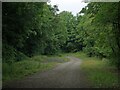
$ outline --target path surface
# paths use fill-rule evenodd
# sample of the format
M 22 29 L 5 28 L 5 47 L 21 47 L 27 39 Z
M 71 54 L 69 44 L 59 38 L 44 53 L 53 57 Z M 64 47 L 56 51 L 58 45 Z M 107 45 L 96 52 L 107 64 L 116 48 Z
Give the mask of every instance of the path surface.
M 80 64 L 82 63 L 80 59 L 73 57 L 69 57 L 71 56 L 67 57 L 68 58 L 71 60 L 68 62 L 62 63 L 58 65 L 58 66 L 51 70 L 40 73 L 37 73 L 31 76 L 29 76 L 25 78 L 22 80 L 16 81 L 4 87 L 11 88 L 88 88 L 90 87 L 88 82 L 84 74 L 80 68 Z

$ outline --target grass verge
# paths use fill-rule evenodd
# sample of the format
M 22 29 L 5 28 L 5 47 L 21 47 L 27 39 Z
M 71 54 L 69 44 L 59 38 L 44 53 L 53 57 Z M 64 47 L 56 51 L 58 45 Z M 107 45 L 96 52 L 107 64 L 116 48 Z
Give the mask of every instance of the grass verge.
M 101 60 L 95 57 L 87 57 L 84 53 L 80 52 L 72 54 L 71 55 L 79 58 L 82 59 L 83 63 L 81 65 L 82 70 L 85 72 L 89 80 L 94 88 L 115 88 L 119 87 L 118 80 L 118 74 L 117 70 L 113 65 L 112 67 L 109 63 L 109 60 L 105 59 Z
M 35 56 L 29 59 L 20 61 L 19 62 L 15 62 L 11 64 L 5 63 L 2 64 L 3 74 L 3 78 L 2 76 L 3 83 L 7 83 L 9 81 L 23 78 L 24 77 L 30 75 L 34 73 L 43 71 L 51 69 L 59 63 L 66 62 L 68 61 L 65 57 L 61 56 L 53 56 L 55 57 L 50 56 L 46 56 L 40 55 L 42 56 Z

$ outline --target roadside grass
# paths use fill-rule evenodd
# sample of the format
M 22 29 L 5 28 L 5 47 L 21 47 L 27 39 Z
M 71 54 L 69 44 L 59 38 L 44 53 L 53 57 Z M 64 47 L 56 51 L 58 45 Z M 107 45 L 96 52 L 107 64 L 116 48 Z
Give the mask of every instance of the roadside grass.
M 70 55 L 74 56 L 79 58 L 83 61 L 81 65 L 81 69 L 84 71 L 87 76 L 87 77 L 91 83 L 94 89 L 95 88 L 117 88 L 119 87 L 118 80 L 118 74 L 117 70 L 115 66 L 111 66 L 109 63 L 109 60 L 105 59 L 105 58 L 101 60 L 95 57 L 87 57 L 84 53 L 80 52 L 76 52 L 78 53 L 71 53 Z
M 118 87 L 118 78 L 117 73 L 113 72 L 114 69 L 115 71 L 115 67 L 111 66 L 110 67 L 107 61 L 102 61 L 95 59 L 91 60 L 87 59 L 89 60 L 84 61 L 81 66 L 82 68 L 86 73 L 89 79 L 94 86 L 94 87 L 99 88 L 99 87 L 102 88 L 100 87 L 105 88 L 111 88 Z
M 2 74 L 3 73 L 2 77 L 3 83 L 9 82 L 9 81 L 23 78 L 24 77 L 30 75 L 34 73 L 43 71 L 51 69 L 57 65 L 59 63 L 66 62 L 68 61 L 65 57 L 61 56 L 62 57 L 57 56 L 51 57 L 53 56 L 47 56 L 42 55 L 38 56 L 35 56 L 26 60 L 18 61 L 20 62 L 15 62 L 11 64 L 5 63 L 2 64 L 2 72 L 3 70 Z
M 82 59 L 86 60 L 87 55 L 85 53 L 81 52 L 78 52 L 74 53 L 66 53 L 66 55 L 71 56 L 72 56 Z

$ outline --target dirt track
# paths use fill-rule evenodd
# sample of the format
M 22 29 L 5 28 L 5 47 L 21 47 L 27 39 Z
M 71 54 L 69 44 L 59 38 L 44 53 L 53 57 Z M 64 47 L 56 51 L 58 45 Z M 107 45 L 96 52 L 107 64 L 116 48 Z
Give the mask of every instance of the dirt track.
M 68 58 L 71 60 L 68 62 L 59 64 L 58 66 L 51 70 L 40 73 L 37 73 L 33 75 L 27 77 L 21 80 L 12 82 L 5 86 L 7 88 L 90 88 L 90 85 L 87 80 L 84 74 L 80 68 L 80 64 L 83 62 L 79 59 L 74 57 L 69 57 L 71 56 L 67 57 Z

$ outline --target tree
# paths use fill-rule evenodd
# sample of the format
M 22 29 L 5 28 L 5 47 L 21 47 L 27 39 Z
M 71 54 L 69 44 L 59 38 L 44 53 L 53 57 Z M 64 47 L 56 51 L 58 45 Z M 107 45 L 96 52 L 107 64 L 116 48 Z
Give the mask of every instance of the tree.
M 120 53 L 119 54 L 120 49 L 119 46 L 120 42 L 118 26 L 118 8 L 119 4 L 117 3 L 112 3 L 114 2 L 108 3 L 99 3 L 95 2 L 97 3 L 90 3 L 84 8 L 83 9 L 78 15 L 78 25 L 77 27 L 81 35 L 83 35 L 83 44 L 85 45 L 84 49 L 89 56 L 94 55 L 99 57 L 102 58 L 102 57 L 113 58 L 112 63 L 113 63 L 118 66 L 118 65 L 120 61 L 118 57 L 119 57 Z M 84 13 L 84 15 L 82 16 L 79 14 Z

